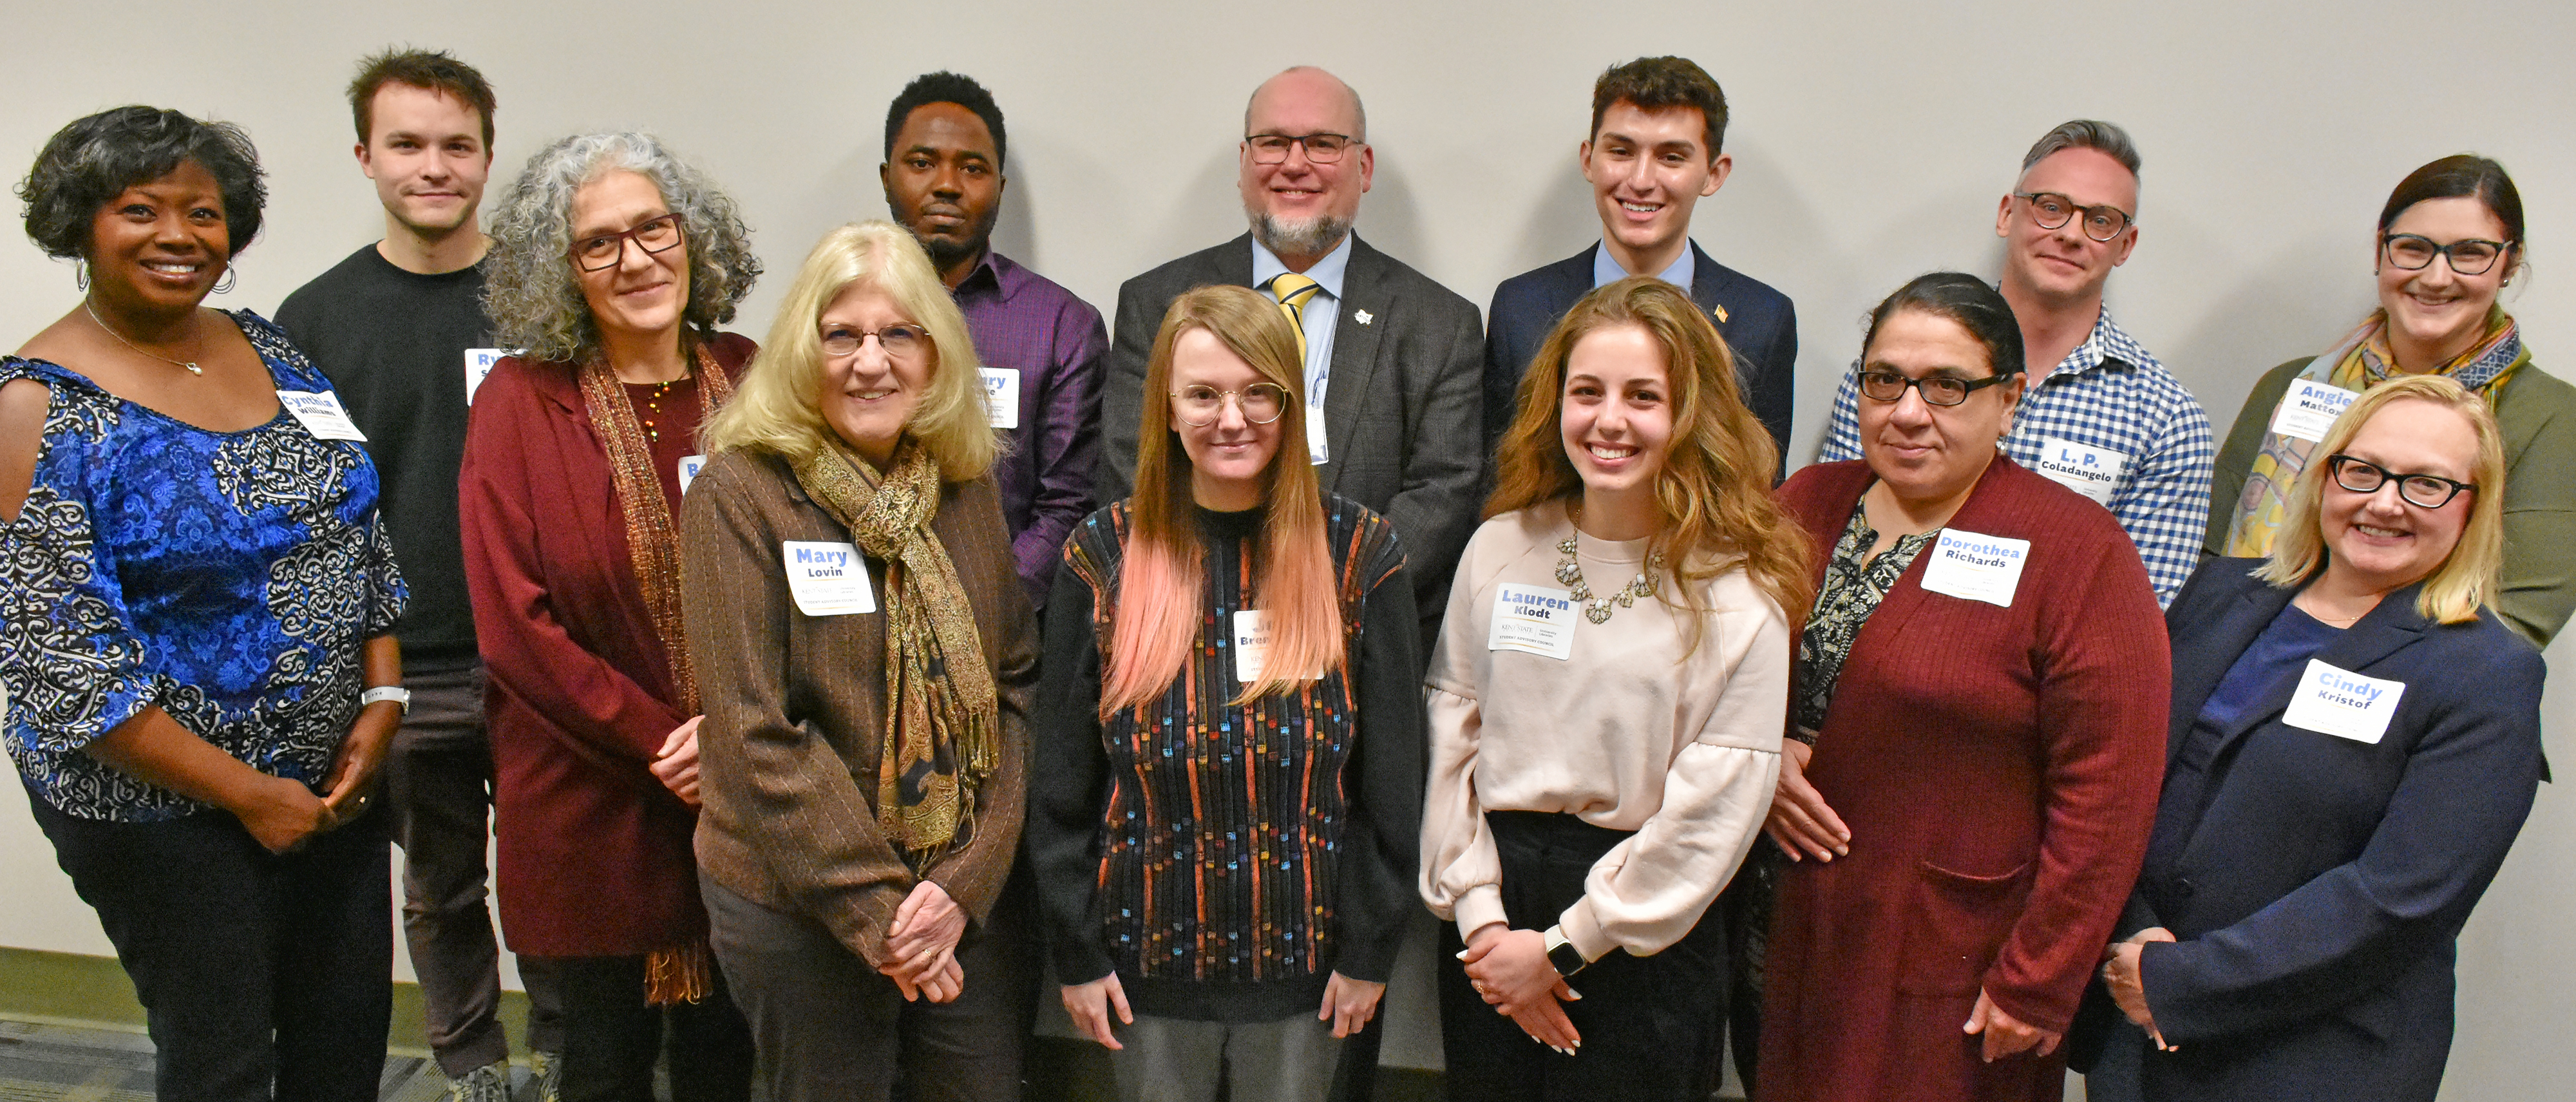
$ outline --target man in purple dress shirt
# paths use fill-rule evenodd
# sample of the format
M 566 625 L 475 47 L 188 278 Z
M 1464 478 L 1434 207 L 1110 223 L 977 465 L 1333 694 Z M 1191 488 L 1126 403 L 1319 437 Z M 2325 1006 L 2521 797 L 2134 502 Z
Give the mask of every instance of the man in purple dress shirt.
M 1101 366 L 1108 338 L 1101 314 L 1065 288 L 992 251 L 990 241 L 1004 187 L 1005 128 L 1002 115 L 988 91 L 971 78 L 944 71 L 921 75 L 904 88 L 889 108 L 880 176 L 893 219 L 913 230 L 957 300 L 975 344 L 988 394 L 994 399 L 994 422 L 1009 444 L 994 471 L 1019 573 L 1040 609 L 1051 587 L 1061 547 L 1072 527 L 1093 508 L 1092 473 L 1098 455 Z

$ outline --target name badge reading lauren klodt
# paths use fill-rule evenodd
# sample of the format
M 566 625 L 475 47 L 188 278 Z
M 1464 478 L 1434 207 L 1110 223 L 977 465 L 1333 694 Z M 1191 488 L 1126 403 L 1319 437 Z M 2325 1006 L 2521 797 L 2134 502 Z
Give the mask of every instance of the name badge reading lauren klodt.
M 782 559 L 791 594 L 800 611 L 814 617 L 877 612 L 866 567 L 855 546 L 849 543 L 782 541 Z
M 1238 682 L 1248 684 L 1260 680 L 1270 640 L 1270 631 L 1265 612 L 1258 610 L 1244 610 L 1233 613 L 1231 645 L 1234 653 Z
M 2026 540 L 1980 534 L 1956 529 L 1944 529 L 1929 552 L 1931 558 L 1920 580 L 1923 589 L 1965 599 L 1985 602 L 2001 607 L 2010 608 L 2031 544 Z
M 2076 441 L 2043 436 L 2035 471 L 2107 507 L 2128 464 L 2129 457 L 2117 451 L 2089 446 Z
M 1561 660 L 1571 659 L 1577 610 L 1569 590 L 1505 582 L 1499 587 L 1489 629 L 1489 651 L 1518 651 Z
M 2372 678 L 2346 671 L 2319 660 L 2310 659 L 2282 721 L 2291 726 L 2374 745 L 2382 739 L 2406 687 L 2403 682 Z
M 990 427 L 998 429 L 1018 429 L 1021 400 L 1022 372 L 1018 369 L 985 367 L 978 370 L 986 391 Z
M 2270 426 L 2271 433 L 2321 443 L 2332 425 L 2358 396 L 2357 392 L 2303 378 L 2293 380 L 2276 411 Z
M 307 392 L 279 390 L 277 394 L 283 408 L 317 439 L 365 442 L 366 438 L 356 427 L 332 392 Z

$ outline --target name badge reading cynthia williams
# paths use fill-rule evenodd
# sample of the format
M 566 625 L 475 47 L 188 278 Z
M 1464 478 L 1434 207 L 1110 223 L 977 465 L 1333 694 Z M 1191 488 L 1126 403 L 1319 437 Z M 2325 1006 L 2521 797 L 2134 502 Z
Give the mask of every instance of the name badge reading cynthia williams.
M 782 559 L 791 594 L 801 613 L 814 617 L 876 612 L 877 608 L 865 563 L 852 543 L 782 541 Z
M 1920 584 L 1925 590 L 2010 608 L 2031 545 L 2029 540 L 1979 534 L 1953 528 L 1943 530 L 1933 548 Z
M 1577 610 L 1569 590 L 1507 582 L 1499 587 L 1491 617 L 1488 645 L 1492 651 L 1518 651 L 1561 660 L 1570 660 Z
M 332 391 L 309 392 L 280 390 L 276 392 L 282 407 L 317 439 L 365 442 L 366 438 L 355 426 Z

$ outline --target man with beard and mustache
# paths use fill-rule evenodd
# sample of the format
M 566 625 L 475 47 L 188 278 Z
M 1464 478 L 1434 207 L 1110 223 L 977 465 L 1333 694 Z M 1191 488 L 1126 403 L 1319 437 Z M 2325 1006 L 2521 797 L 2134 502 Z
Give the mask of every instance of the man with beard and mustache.
M 1297 66 L 1268 79 L 1250 97 L 1239 154 L 1239 188 L 1251 229 L 1247 235 L 1164 264 L 1122 285 L 1102 404 L 1106 449 L 1097 479 L 1102 500 L 1123 499 L 1132 487 L 1146 365 L 1163 315 L 1176 296 L 1198 285 L 1230 284 L 1260 289 L 1277 301 L 1302 330 L 1305 383 L 1305 426 L 1322 488 L 1380 512 L 1394 524 L 1407 554 L 1428 642 L 1448 601 L 1450 574 L 1478 520 L 1483 438 L 1480 407 L 1483 334 L 1478 311 L 1470 302 L 1366 243 L 1352 232 L 1361 196 L 1370 186 L 1374 162 L 1359 96 L 1322 69 Z
M 403 926 L 425 1004 L 428 1039 L 456 1102 L 506 1102 L 510 1092 L 507 1044 L 499 1017 L 498 948 L 487 907 L 487 844 L 493 765 L 483 703 L 484 673 L 464 574 L 457 488 L 470 396 L 499 355 L 481 299 L 489 241 L 476 218 L 492 160 L 494 92 L 479 71 L 444 52 L 402 49 L 367 57 L 348 89 L 359 141 L 354 154 L 384 208 L 385 234 L 287 297 L 275 317 L 333 383 L 383 479 L 381 511 L 414 599 L 397 629 L 409 699 L 383 773 L 396 841 L 405 852 Z M 518 965 L 531 1000 L 529 1036 L 541 1100 L 555 1102 L 563 1044 L 558 988 L 551 970 L 532 957 Z
M 969 77 L 943 71 L 921 75 L 904 88 L 889 107 L 881 180 L 893 220 L 909 228 L 928 253 L 966 319 L 993 409 L 993 423 L 1009 443 L 994 472 L 1018 571 L 1041 612 L 1054 579 L 1059 551 L 1073 526 L 1092 509 L 1092 478 L 1097 459 L 1101 364 L 1108 340 L 1100 313 L 1066 289 L 992 250 L 990 241 L 1007 178 L 1003 170 L 1006 135 L 1002 113 L 988 91 Z

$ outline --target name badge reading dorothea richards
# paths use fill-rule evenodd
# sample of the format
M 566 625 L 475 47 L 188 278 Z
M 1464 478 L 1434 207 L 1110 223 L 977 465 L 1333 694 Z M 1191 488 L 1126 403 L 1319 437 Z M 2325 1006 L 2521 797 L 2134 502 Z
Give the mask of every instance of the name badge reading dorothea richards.
M 1489 651 L 1519 651 L 1564 661 L 1571 658 L 1577 609 L 1569 590 L 1505 582 L 1498 590 L 1489 628 Z
M 1920 583 L 1924 590 L 2010 608 L 2031 545 L 2029 540 L 1979 534 L 1952 528 L 1943 530 L 1933 548 Z

